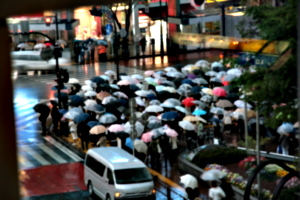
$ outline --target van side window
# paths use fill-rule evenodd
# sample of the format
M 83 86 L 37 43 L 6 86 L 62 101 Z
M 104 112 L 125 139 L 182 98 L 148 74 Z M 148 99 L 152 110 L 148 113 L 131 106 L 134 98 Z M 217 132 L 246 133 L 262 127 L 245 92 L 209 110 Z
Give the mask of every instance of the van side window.
M 109 169 L 107 169 L 107 176 L 109 183 L 110 184 L 114 184 L 114 181 L 112 171 Z
M 86 165 L 91 169 L 97 173 L 98 175 L 103 176 L 105 168 L 105 166 L 94 158 L 92 156 L 88 155 L 86 161 Z

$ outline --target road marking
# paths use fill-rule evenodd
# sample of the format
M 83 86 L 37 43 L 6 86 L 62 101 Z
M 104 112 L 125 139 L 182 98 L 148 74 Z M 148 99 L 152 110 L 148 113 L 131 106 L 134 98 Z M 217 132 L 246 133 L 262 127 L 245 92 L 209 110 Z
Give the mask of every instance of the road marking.
M 22 169 L 35 167 L 35 165 L 27 159 L 25 159 L 27 158 L 21 155 L 18 155 L 19 169 Z
M 30 147 L 26 146 L 21 146 L 23 147 L 18 147 L 22 150 L 21 151 L 23 150 L 37 160 L 40 164 L 45 165 L 50 165 L 51 163 L 49 162 L 44 158 L 32 149 Z
M 69 149 L 60 143 L 58 142 L 50 136 L 46 136 L 45 138 L 44 136 L 44 139 L 55 146 L 59 149 L 64 152 L 75 161 L 77 162 L 79 161 L 83 161 L 83 159 Z
M 38 114 L 34 114 L 34 115 L 21 119 L 23 120 L 19 120 L 16 122 L 16 126 L 17 125 L 21 123 L 25 123 L 23 122 L 29 121 L 38 117 L 40 115 Z
M 66 163 L 68 162 L 64 159 L 50 148 L 44 144 L 38 144 L 37 146 L 40 148 L 54 159 L 59 163 Z

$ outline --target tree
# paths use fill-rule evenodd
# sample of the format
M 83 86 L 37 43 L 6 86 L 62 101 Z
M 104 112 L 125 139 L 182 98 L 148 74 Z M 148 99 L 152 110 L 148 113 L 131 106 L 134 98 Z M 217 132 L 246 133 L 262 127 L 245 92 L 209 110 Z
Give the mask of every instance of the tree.
M 257 68 L 255 73 L 245 72 L 234 84 L 240 87 L 242 87 L 245 92 L 250 92 L 253 94 L 248 96 L 246 100 L 255 102 L 261 112 L 265 117 L 267 125 L 274 128 L 278 127 L 283 122 L 289 122 L 294 123 L 297 119 L 297 79 L 296 72 L 297 60 L 296 56 L 297 48 L 296 49 L 297 41 L 297 10 L 297 0 L 288 0 L 284 5 L 277 7 L 266 5 L 251 7 L 246 10 L 246 15 L 252 18 L 255 22 L 261 38 L 270 41 L 289 41 L 289 47 L 292 51 L 292 55 L 285 64 L 278 69 L 272 70 L 269 68 Z

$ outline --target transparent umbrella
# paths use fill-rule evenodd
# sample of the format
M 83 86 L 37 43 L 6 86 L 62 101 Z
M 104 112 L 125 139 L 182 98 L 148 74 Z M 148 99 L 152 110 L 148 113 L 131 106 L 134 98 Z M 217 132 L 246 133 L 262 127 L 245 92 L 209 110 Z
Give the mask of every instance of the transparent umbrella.
M 117 121 L 117 119 L 115 115 L 111 114 L 106 114 L 102 115 L 99 119 L 99 122 L 105 124 L 111 124 Z

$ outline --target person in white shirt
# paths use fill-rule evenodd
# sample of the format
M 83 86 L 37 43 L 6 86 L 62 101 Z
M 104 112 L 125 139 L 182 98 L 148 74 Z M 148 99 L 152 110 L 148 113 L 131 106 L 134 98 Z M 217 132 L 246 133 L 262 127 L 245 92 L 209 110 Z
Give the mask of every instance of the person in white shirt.
M 219 187 L 217 182 L 216 181 L 212 181 L 211 184 L 211 188 L 209 190 L 209 198 L 212 200 L 223 200 L 221 199 L 226 197 L 225 193 L 221 187 Z

